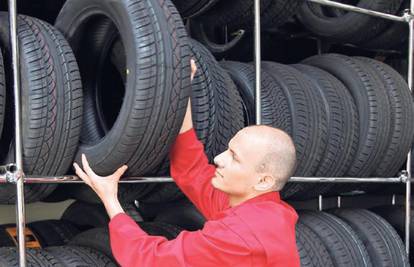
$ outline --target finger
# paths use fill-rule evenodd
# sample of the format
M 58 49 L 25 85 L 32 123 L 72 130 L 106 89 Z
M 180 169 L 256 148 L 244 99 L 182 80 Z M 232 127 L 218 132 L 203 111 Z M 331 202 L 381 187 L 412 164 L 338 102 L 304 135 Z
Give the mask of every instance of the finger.
M 91 185 L 91 181 L 89 176 L 81 169 L 77 163 L 74 163 L 73 165 L 75 169 L 76 173 L 86 184 Z
M 116 180 L 119 180 L 128 168 L 127 165 L 123 165 L 123 166 L 117 169 L 112 175 L 115 179 L 116 177 Z
M 88 162 L 85 154 L 82 154 L 82 164 L 85 171 L 87 175 L 92 176 L 97 176 L 93 170 L 91 168 Z

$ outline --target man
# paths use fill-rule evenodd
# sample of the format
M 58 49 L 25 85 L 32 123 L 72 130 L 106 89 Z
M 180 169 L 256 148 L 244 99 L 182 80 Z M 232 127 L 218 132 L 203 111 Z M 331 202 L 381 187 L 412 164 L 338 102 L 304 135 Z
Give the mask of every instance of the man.
M 117 187 L 119 179 L 128 167 L 123 165 L 112 175 L 105 177 L 97 176 L 89 166 L 85 155 L 81 155 L 84 172 L 75 162 L 74 166 L 79 177 L 95 191 L 103 202 L 111 220 L 109 224 L 111 245 L 114 256 L 121 266 L 158 267 L 189 266 L 193 267 L 214 266 L 269 266 L 295 267 L 300 265 L 295 239 L 295 227 L 297 215 L 294 209 L 280 199 L 279 192 L 292 174 L 296 163 L 295 148 L 291 138 L 283 131 L 266 126 L 252 126 L 242 129 L 230 140 L 228 149 L 214 159 L 217 168 L 209 164 L 203 150 L 203 145 L 198 141 L 193 128 L 190 103 L 189 103 L 182 127 L 170 153 L 171 165 L 171 175 L 177 184 L 208 220 L 202 230 L 192 232 L 184 231 L 179 234 L 176 239 L 168 241 L 165 237 L 147 235 L 132 219 L 125 214 L 117 197 Z M 197 68 L 192 60 L 191 81 Z

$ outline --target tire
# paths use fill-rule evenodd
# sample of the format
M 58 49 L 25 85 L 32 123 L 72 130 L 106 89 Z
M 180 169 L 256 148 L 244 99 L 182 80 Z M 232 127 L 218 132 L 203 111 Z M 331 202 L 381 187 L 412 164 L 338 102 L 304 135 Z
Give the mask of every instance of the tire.
M 347 222 L 359 236 L 366 247 L 372 262 L 373 266 L 392 266 L 399 267 L 410 266 L 409 261 L 405 251 L 404 245 L 397 233 L 392 227 L 392 226 L 379 216 L 367 210 L 361 209 L 345 209 L 343 210 L 339 209 L 332 212 L 332 213 Z
M 358 136 L 359 118 L 354 101 L 348 90 L 342 82 L 329 73 L 321 69 L 307 65 L 300 64 L 292 65 L 309 78 L 314 85 L 314 89 L 319 89 L 324 97 L 322 98 L 327 106 L 328 123 L 327 142 L 324 146 L 326 149 L 317 170 L 315 174 L 316 177 L 340 177 L 344 175 L 351 164 L 357 150 L 358 142 Z M 326 194 L 331 191 L 341 191 L 345 185 L 324 183 L 326 184 L 321 184 L 315 185 L 314 189 L 303 193 L 303 198 L 311 198 Z
M 311 65 L 322 69 L 332 74 L 342 82 L 348 89 L 355 101 L 359 116 L 359 143 L 355 158 L 346 174 L 348 177 L 368 177 L 374 172 L 382 158 L 388 143 L 390 134 L 390 108 L 386 92 L 384 86 L 377 77 L 372 69 L 368 68 L 358 60 L 348 57 L 336 54 L 326 54 L 323 55 L 311 57 L 303 61 L 304 64 Z
M 53 256 L 47 252 L 41 249 L 26 249 L 26 255 L 27 267 L 59 267 L 59 264 Z M 9 247 L 0 248 L 0 266 L 9 267 L 19 267 L 18 252 L 16 248 Z
M 301 223 L 302 223 L 309 228 L 321 239 L 328 251 L 334 264 L 333 266 L 373 266 L 371 260 L 365 247 L 361 240 L 352 228 L 346 223 L 344 221 L 333 215 L 323 212 L 302 211 L 299 218 Z
M 171 225 L 175 225 L 185 230 L 194 231 L 202 229 L 206 220 L 203 216 L 195 207 L 191 202 L 187 201 L 178 201 L 180 202 L 170 203 L 166 205 L 163 209 L 159 211 L 157 215 L 153 221 L 157 223 L 159 222 L 164 223 Z
M 387 24 L 387 28 L 382 32 L 377 35 L 370 40 L 360 45 L 363 47 L 370 49 L 397 49 L 399 45 L 400 45 L 407 41 L 409 35 L 408 33 L 408 29 L 404 23 L 398 22 L 391 22 Z M 410 8 L 410 2 L 406 0 L 403 0 L 397 15 L 402 16 L 405 10 Z
M 80 147 L 76 158 L 79 163 L 82 152 L 87 155 L 92 168 L 99 174 L 108 175 L 117 167 L 126 163 L 129 167 L 126 175 L 143 175 L 155 168 L 167 155 L 171 144 L 175 139 L 183 120 L 190 91 L 190 51 L 185 28 L 177 11 L 170 1 L 130 0 L 117 1 L 105 0 L 67 0 L 56 21 L 56 26 L 64 33 L 76 54 L 84 81 L 85 103 L 85 117 Z M 120 76 L 115 76 L 116 70 L 110 58 L 112 48 L 120 40 L 124 49 L 126 63 L 123 70 L 127 77 L 125 86 Z M 107 85 L 111 88 L 115 86 L 120 90 L 108 90 Z M 108 104 L 105 99 L 117 104 Z
M 385 219 L 397 232 L 402 240 L 405 240 L 405 206 L 392 206 L 380 206 L 370 209 L 375 213 Z M 414 213 L 412 208 L 411 210 L 410 223 L 410 262 L 414 262 L 414 251 L 413 247 L 414 233 L 414 222 L 413 217 Z
M 44 221 L 33 222 L 28 224 L 27 226 L 35 235 L 38 239 L 42 247 L 55 246 L 59 246 L 67 244 L 73 237 L 80 233 L 79 229 L 78 229 L 71 223 L 67 221 L 63 220 L 42 220 Z
M 357 57 L 357 59 L 372 67 L 385 87 L 390 107 L 390 113 L 389 117 L 391 118 L 390 133 L 390 138 L 383 156 L 373 174 L 376 177 L 394 177 L 405 163 L 407 155 L 411 147 L 414 135 L 414 123 L 412 119 L 414 116 L 414 108 L 411 93 L 408 85 L 402 77 L 402 76 L 389 66 L 381 62 L 369 58 Z
M 50 25 L 37 19 L 25 16 L 18 16 L 18 35 L 20 46 L 21 85 L 22 91 L 22 122 L 23 160 L 25 173 L 39 176 L 64 175 L 71 165 L 76 151 L 79 139 L 82 116 L 82 89 L 77 64 L 71 49 L 61 34 Z M 7 114 L 5 122 L 7 129 L 3 134 L 0 144 L 0 163 L 7 163 L 14 162 L 14 128 L 13 101 L 9 101 L 6 110 Z M 25 202 L 33 202 L 39 200 L 51 193 L 57 186 L 52 184 L 30 184 L 25 187 Z M 0 31 L 0 41 L 6 52 L 10 54 L 8 30 L 8 13 L 0 13 L 1 26 Z M 14 186 L 10 185 L 0 186 L 0 203 L 14 203 L 15 199 Z M 7 89 L 12 90 L 11 73 L 6 72 Z M 11 69 L 11 59 L 6 56 L 6 71 Z M 13 95 L 10 90 L 8 94 Z
M 48 22 L 49 23 L 53 24 L 59 12 L 63 5 L 66 0 L 33 0 L 29 1 L 20 1 L 16 2 L 17 9 L 19 14 L 29 15 Z M 0 4 L 0 11 L 8 11 L 7 1 L 2 1 Z
M 350 12 L 340 11 L 334 8 L 326 7 L 308 2 L 304 3 L 298 15 L 299 19 L 306 28 L 315 34 L 342 42 L 347 42 L 355 44 L 359 44 L 370 40 L 375 36 L 382 32 L 387 26 L 387 21 L 383 19 L 377 18 L 354 12 Z M 359 0 L 357 6 L 361 8 L 382 12 L 389 14 L 396 14 L 403 0 Z
M 334 266 L 333 260 L 329 254 L 327 249 L 325 245 L 319 237 L 308 227 L 299 221 L 296 225 L 296 242 L 300 258 L 301 267 L 309 267 L 330 266 Z
M 198 70 L 192 85 L 193 88 L 192 99 L 193 120 L 198 139 L 204 144 L 205 150 L 210 161 L 212 161 L 214 157 L 227 149 L 228 143 L 233 136 L 245 126 L 243 115 L 242 101 L 235 85 L 225 70 L 221 67 L 208 50 L 195 40 L 192 40 L 192 50 Z
M 63 213 L 61 217 L 61 220 L 69 222 L 73 224 L 77 227 L 82 230 L 89 230 L 90 228 L 101 227 L 106 226 L 110 221 L 105 209 L 102 204 L 93 204 L 76 201 L 69 206 Z M 143 221 L 141 216 L 133 204 L 129 204 L 127 205 L 123 205 L 125 212 L 132 218 L 136 221 Z
M 12 238 L 6 230 L 5 226 L 1 225 L 0 226 L 0 248 L 3 247 L 12 247 L 16 245 L 13 238 Z
M 169 224 L 161 222 L 140 222 L 139 225 L 147 234 L 155 236 L 162 236 L 168 239 L 169 240 L 175 239 L 179 234 L 182 230 L 181 228 L 174 225 Z
M 91 266 L 114 267 L 118 266 L 108 257 L 102 253 L 86 247 L 68 246 L 62 246 L 58 247 L 49 247 L 44 250 L 49 253 L 60 263 L 62 267 L 87 266 Z
M 199 16 L 204 13 L 216 4 L 219 0 L 173 0 L 173 2 L 183 18 L 193 18 Z
M 155 188 L 144 197 L 140 199 L 140 202 L 147 203 L 166 203 L 174 201 L 179 200 L 185 197 L 185 195 L 175 183 L 163 183 L 155 186 Z
M 294 176 L 313 176 L 317 169 L 323 154 L 323 148 L 322 144 L 326 144 L 327 132 L 327 123 L 326 112 L 323 110 L 324 106 L 320 92 L 311 89 L 312 85 L 308 78 L 292 67 L 270 62 L 262 62 L 263 70 L 268 73 L 273 79 L 275 86 L 276 101 L 273 105 L 278 108 L 275 114 L 279 115 L 273 126 L 282 129 L 290 135 L 295 143 L 298 163 Z M 288 183 L 282 192 L 283 197 L 301 198 L 303 192 L 310 190 L 315 187 L 314 185 L 299 183 Z
M 242 98 L 243 108 L 244 109 L 245 125 L 256 125 L 255 92 L 255 71 L 254 66 L 244 63 L 232 61 L 222 61 L 220 64 L 229 74 L 236 86 Z M 262 71 L 261 89 L 262 91 L 261 97 L 262 109 L 261 124 L 277 127 L 277 116 L 278 118 L 277 108 L 274 104 L 276 101 L 276 92 L 278 85 L 273 82 L 273 78 L 266 72 Z

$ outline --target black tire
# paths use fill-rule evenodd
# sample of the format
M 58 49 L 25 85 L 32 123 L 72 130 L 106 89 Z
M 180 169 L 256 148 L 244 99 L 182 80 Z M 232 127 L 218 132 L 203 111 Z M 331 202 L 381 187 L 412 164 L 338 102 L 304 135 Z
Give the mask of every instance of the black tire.
M 360 45 L 363 47 L 371 49 L 398 49 L 398 46 L 402 44 L 407 40 L 409 35 L 408 31 L 408 27 L 404 23 L 398 22 L 389 22 L 386 29 L 370 40 Z M 410 8 L 410 1 L 406 0 L 403 0 L 397 15 L 401 16 L 404 14 L 405 10 Z
M 373 174 L 376 177 L 394 177 L 401 168 L 405 161 L 412 144 L 414 135 L 414 124 L 413 120 L 414 116 L 414 108 L 411 93 L 407 83 L 405 81 L 402 76 L 389 66 L 379 61 L 368 58 L 357 57 L 357 59 L 373 67 L 382 83 L 385 87 L 390 107 L 390 114 L 389 116 L 391 120 L 390 131 L 390 140 L 387 144 L 387 147 L 383 154 L 382 159 L 379 163 Z
M 73 224 L 77 227 L 82 230 L 89 230 L 90 228 L 101 227 L 106 226 L 109 222 L 109 218 L 103 205 L 101 204 L 93 204 L 76 201 L 69 206 L 64 212 L 61 217 L 61 220 L 69 222 Z M 141 216 L 133 204 L 128 204 L 123 206 L 125 212 L 132 218 L 136 221 L 143 221 Z
M 204 144 L 205 150 L 210 161 L 217 155 L 226 150 L 230 140 L 237 132 L 243 128 L 244 124 L 242 101 L 235 84 L 227 73 L 218 63 L 210 52 L 201 44 L 193 39 L 192 44 L 193 57 L 195 57 L 198 70 L 192 84 L 193 91 L 192 94 L 192 106 L 194 126 L 199 140 Z
M 193 18 L 201 15 L 207 11 L 216 4 L 219 0 L 173 0 L 173 2 L 177 8 L 183 18 Z
M 373 266 L 389 266 L 402 267 L 409 266 L 409 261 L 405 251 L 404 245 L 401 239 L 391 225 L 384 220 L 384 219 L 370 211 L 362 209 L 340 209 L 332 211 L 332 213 L 347 222 L 360 237 L 366 247 Z
M 326 55 L 315 56 L 304 60 L 303 63 L 321 68 L 329 72 L 344 83 L 353 97 L 356 104 L 359 116 L 359 143 L 355 158 L 346 174 L 348 177 L 369 177 L 374 171 L 380 161 L 389 141 L 390 131 L 390 108 L 386 92 L 384 86 L 372 70 L 358 60 L 338 54 L 324 54 Z
M 44 250 L 51 254 L 61 265 L 63 267 L 92 266 L 101 267 L 114 267 L 118 266 L 109 257 L 102 253 L 87 247 L 67 246 L 61 246 L 57 247 L 49 247 Z
M 55 246 L 59 246 L 67 244 L 73 237 L 80 233 L 80 230 L 78 229 L 70 222 L 62 220 L 42 220 L 44 221 L 33 222 L 28 224 L 27 226 L 33 233 L 38 239 L 42 247 Z
M 26 255 L 27 267 L 60 267 L 58 262 L 52 255 L 45 251 L 41 249 L 26 249 Z M 9 247 L 0 248 L 0 266 L 5 267 L 19 267 L 18 252 L 16 248 Z
M 18 16 L 18 35 L 20 46 L 21 85 L 22 91 L 22 109 L 23 167 L 26 174 L 41 175 L 64 175 L 72 164 L 79 138 L 82 115 L 82 89 L 77 64 L 71 49 L 61 34 L 50 25 L 37 19 L 25 16 Z M 5 122 L 6 127 L 0 144 L 0 162 L 5 163 L 14 162 L 14 127 L 13 102 L 11 98 L 6 107 L 7 116 Z M 36 201 L 50 194 L 56 186 L 52 184 L 25 185 L 25 202 L 31 202 Z M 0 13 L 0 41 L 8 55 L 11 54 L 9 45 L 8 26 L 8 13 Z M 14 187 L 10 185 L 0 186 L 0 203 L 14 203 L 15 199 Z M 6 71 L 11 69 L 11 57 L 5 57 L 7 87 L 11 96 L 12 85 L 11 74 Z
M 126 175 L 143 175 L 156 167 L 166 156 L 178 132 L 183 120 L 190 91 L 190 51 L 186 32 L 180 16 L 170 1 L 128 0 L 114 2 L 110 0 L 68 0 L 63 7 L 56 21 L 56 26 L 64 33 L 76 54 L 84 81 L 85 103 L 85 117 L 80 147 L 77 157 L 78 162 L 82 153 L 87 155 L 92 168 L 98 173 L 103 175 L 112 173 L 115 168 L 126 163 L 129 167 Z M 116 70 L 110 58 L 111 50 L 119 39 L 123 45 L 126 60 L 125 69 L 127 79 L 125 85 L 120 76 L 113 76 Z M 106 85 L 118 87 L 120 90 L 109 90 Z M 106 104 L 104 99 L 116 104 Z M 111 96 L 109 100 L 103 94 Z M 97 101 L 97 97 L 103 98 Z
M 159 222 L 166 223 L 170 225 L 175 225 L 185 230 L 194 231 L 202 229 L 206 220 L 200 212 L 196 208 L 191 202 L 184 200 L 186 201 L 179 201 L 174 203 L 170 203 L 164 206 L 164 208 L 158 212 L 157 216 L 152 220 L 155 222 Z
M 211 26 L 220 27 L 227 26 L 230 32 L 236 31 L 242 29 L 248 31 L 252 31 L 254 27 L 254 0 L 235 0 L 231 1 L 221 0 L 203 16 L 200 20 L 203 20 L 204 24 Z M 303 0 L 284 0 L 280 1 L 266 0 L 260 0 L 261 10 L 261 23 L 263 28 L 275 28 L 285 23 L 289 19 L 298 11 Z
M 359 132 L 359 118 L 353 98 L 343 83 L 329 73 L 321 69 L 311 66 L 300 64 L 292 65 L 309 78 L 315 84 L 314 88 L 322 91 L 324 102 L 328 109 L 326 113 L 328 118 L 328 138 L 325 151 L 317 170 L 315 174 L 316 177 L 340 177 L 344 175 L 348 169 L 356 153 L 358 144 Z M 311 198 L 320 195 L 325 195 L 331 191 L 341 191 L 345 185 L 337 184 L 324 183 L 316 185 L 314 189 L 303 193 L 303 198 Z
M 245 125 L 256 125 L 255 92 L 255 70 L 253 65 L 245 63 L 230 61 L 222 61 L 220 64 L 229 74 L 233 81 L 235 83 L 243 101 L 243 106 L 245 121 Z M 262 109 L 261 124 L 277 127 L 277 120 L 278 114 L 276 104 L 276 92 L 278 85 L 274 83 L 273 79 L 267 72 L 261 71 L 262 78 L 261 83 L 261 105 Z
M 405 207 L 396 205 L 388 206 L 380 206 L 370 209 L 375 213 L 385 219 L 397 232 L 402 240 L 405 240 Z M 414 215 L 414 211 L 411 207 L 410 226 L 410 262 L 414 262 L 414 246 L 413 248 L 414 242 L 414 218 L 413 220 Z
M 2 135 L 3 129 L 5 116 L 6 98 L 6 89 L 4 67 L 3 58 L 1 48 L 0 51 L 0 140 Z
M 352 228 L 344 221 L 333 215 L 323 212 L 302 211 L 299 218 L 301 223 L 302 223 L 312 230 L 323 242 L 329 253 L 330 254 L 335 266 L 373 266 L 371 260 L 365 247 L 361 240 Z
M 140 222 L 139 225 L 147 234 L 155 236 L 162 236 L 168 239 L 169 240 L 175 239 L 179 234 L 182 230 L 180 227 L 173 225 L 161 222 Z
M 339 41 L 359 44 L 371 39 L 385 29 L 387 25 L 387 21 L 386 20 L 354 12 L 342 11 L 334 8 L 316 4 L 309 2 L 304 2 L 298 16 L 303 25 L 312 32 L 318 35 L 334 39 Z M 396 14 L 403 0 L 359 0 L 356 6 L 367 9 L 392 14 Z
M 299 221 L 296 225 L 296 242 L 300 258 L 300 267 L 315 267 L 330 266 L 334 266 L 333 261 L 325 245 L 319 237 L 308 227 Z
M 175 183 L 163 183 L 155 186 L 155 188 L 144 197 L 140 199 L 140 202 L 147 203 L 166 203 L 184 198 L 185 196 L 183 192 L 180 189 Z
M 308 177 L 314 175 L 317 169 L 324 151 L 323 145 L 327 140 L 327 119 L 322 100 L 322 95 L 316 90 L 312 90 L 312 84 L 309 79 L 293 67 L 270 62 L 263 62 L 262 65 L 264 70 L 274 79 L 275 89 L 274 91 L 277 96 L 274 105 L 277 109 L 275 114 L 279 114 L 273 126 L 281 129 L 287 132 L 292 138 L 295 143 L 298 163 L 295 176 L 303 176 Z M 282 194 L 285 198 L 289 197 L 302 198 L 302 193 L 315 187 L 315 185 L 300 183 L 288 183 L 283 189 Z
M 0 225 L 0 247 L 12 247 L 16 245 L 13 238 L 12 238 L 6 230 L 6 227 L 2 225 Z
M 27 15 L 38 18 L 47 22 L 53 24 L 59 12 L 63 5 L 66 0 L 32 0 L 28 1 L 20 1 L 16 2 L 17 9 L 19 14 Z M 0 11 L 8 11 L 7 1 L 2 1 L 0 4 Z

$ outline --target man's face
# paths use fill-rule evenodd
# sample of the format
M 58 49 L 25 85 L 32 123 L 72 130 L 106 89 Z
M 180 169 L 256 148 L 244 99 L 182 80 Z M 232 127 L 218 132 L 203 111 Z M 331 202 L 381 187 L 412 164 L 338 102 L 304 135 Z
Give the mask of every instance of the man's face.
M 214 161 L 217 166 L 215 176 L 212 180 L 212 186 L 232 196 L 243 197 L 255 192 L 254 187 L 260 180 L 260 174 L 256 172 L 256 167 L 262 159 L 264 152 L 264 148 L 257 135 L 254 135 L 242 130 L 233 137 L 230 141 L 227 150 L 215 157 Z

